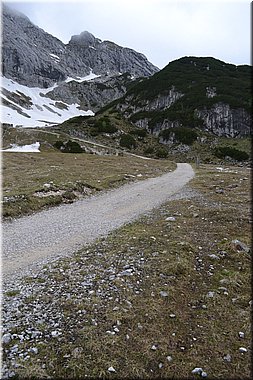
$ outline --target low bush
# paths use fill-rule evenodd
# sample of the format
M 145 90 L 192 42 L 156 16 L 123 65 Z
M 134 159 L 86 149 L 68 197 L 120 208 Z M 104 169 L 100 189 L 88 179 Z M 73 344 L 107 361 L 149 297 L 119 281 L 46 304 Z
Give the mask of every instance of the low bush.
M 109 118 L 105 116 L 99 119 L 95 122 L 94 127 L 98 133 L 107 133 L 111 134 L 116 132 L 119 130 L 115 126 L 111 124 L 111 122 Z
M 120 140 L 120 146 L 125 147 L 129 149 L 135 148 L 136 146 L 136 142 L 133 136 L 129 134 L 126 134 L 122 136 Z
M 84 151 L 78 143 L 74 141 L 69 140 L 69 141 L 65 143 L 61 141 L 57 141 L 54 145 L 54 147 L 58 149 L 64 153 L 83 153 Z
M 152 146 L 148 146 L 144 151 L 144 154 L 153 154 L 154 152 L 154 148 Z
M 64 147 L 64 143 L 61 141 L 56 141 L 53 145 L 55 148 L 61 150 L 62 147 Z
M 180 127 L 176 127 L 174 128 L 166 129 L 160 132 L 160 136 L 166 141 L 170 139 L 174 134 L 175 139 L 182 144 L 190 145 L 194 144 L 192 143 L 197 140 L 198 135 L 195 130 L 191 129 L 192 128 Z
M 131 135 L 135 135 L 142 138 L 145 138 L 147 134 L 147 130 L 145 129 L 136 129 L 132 130 L 131 132 L 129 132 Z
M 216 157 L 220 158 L 224 158 L 227 156 L 238 161 L 243 161 L 248 159 L 249 158 L 249 154 L 247 152 L 228 146 L 226 147 L 217 147 L 214 149 L 214 153 Z
M 155 154 L 156 158 L 167 158 L 168 156 L 168 151 L 164 148 L 162 147 L 158 149 L 157 150 Z

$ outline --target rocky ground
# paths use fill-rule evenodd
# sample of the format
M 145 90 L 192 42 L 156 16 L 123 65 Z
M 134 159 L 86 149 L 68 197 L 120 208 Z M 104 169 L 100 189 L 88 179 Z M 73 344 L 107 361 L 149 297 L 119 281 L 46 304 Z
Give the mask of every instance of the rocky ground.
M 203 165 L 197 171 L 197 175 L 186 191 L 187 197 L 178 197 L 142 217 L 138 221 L 128 224 L 73 255 L 45 265 L 30 275 L 4 285 L 3 314 L 3 378 L 133 378 L 239 378 L 243 379 L 250 378 L 251 333 L 250 316 L 251 311 L 250 264 L 250 232 L 251 226 L 249 188 L 250 170 L 242 167 L 218 167 Z

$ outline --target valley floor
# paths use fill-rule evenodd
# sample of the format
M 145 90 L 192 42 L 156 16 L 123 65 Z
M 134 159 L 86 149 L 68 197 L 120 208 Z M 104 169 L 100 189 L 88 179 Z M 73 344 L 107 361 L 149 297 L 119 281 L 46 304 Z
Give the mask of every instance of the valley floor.
M 11 282 L 4 288 L 3 313 L 3 377 L 32 378 L 150 378 L 185 379 L 201 377 L 227 379 L 251 379 L 251 333 L 251 257 L 249 248 L 251 235 L 250 194 L 250 169 L 241 167 L 217 167 L 210 165 L 201 165 L 196 171 L 196 175 L 184 191 L 185 197 L 176 197 L 134 222 L 127 224 L 72 255 L 45 265 L 31 275 Z

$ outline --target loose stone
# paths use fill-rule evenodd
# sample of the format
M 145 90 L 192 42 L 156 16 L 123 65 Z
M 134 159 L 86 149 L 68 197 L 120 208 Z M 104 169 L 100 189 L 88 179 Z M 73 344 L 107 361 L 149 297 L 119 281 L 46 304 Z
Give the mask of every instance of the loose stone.
M 108 368 L 108 371 L 114 373 L 117 371 L 113 368 L 115 367 L 113 367 L 112 366 Z
M 164 291 L 160 291 L 160 296 L 164 297 L 168 297 L 168 292 Z
M 228 362 L 231 362 L 232 358 L 230 354 L 228 354 L 224 356 L 223 359 Z

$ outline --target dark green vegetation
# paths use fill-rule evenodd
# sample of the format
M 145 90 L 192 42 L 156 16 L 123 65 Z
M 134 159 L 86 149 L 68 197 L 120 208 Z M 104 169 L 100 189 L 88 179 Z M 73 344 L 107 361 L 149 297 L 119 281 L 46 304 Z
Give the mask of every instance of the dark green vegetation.
M 197 379 L 202 377 L 191 373 L 195 367 L 202 367 L 209 379 L 251 379 L 251 255 L 246 251 L 238 249 L 232 242 L 236 238 L 249 247 L 251 242 L 250 203 L 250 171 L 245 167 L 227 166 L 219 170 L 213 165 L 201 165 L 196 171 L 196 176 L 189 185 L 197 193 L 191 198 L 171 201 L 134 223 L 127 225 L 94 244 L 78 252 L 72 258 L 64 258 L 44 268 L 37 276 L 25 279 L 21 289 L 24 293 L 19 308 L 22 313 L 34 313 L 34 309 L 54 310 L 53 317 L 61 315 L 57 329 L 62 333 L 55 337 L 51 337 L 52 327 L 46 318 L 43 324 L 34 317 L 33 328 L 44 334 L 36 340 L 13 341 L 3 347 L 11 347 L 16 344 L 31 356 L 28 360 L 17 358 L 20 366 L 14 369 L 19 378 L 56 378 L 157 379 Z M 27 329 L 27 324 L 21 324 L 11 332 L 20 334 Z M 20 294 L 6 294 L 10 303 L 20 299 Z M 132 275 L 119 275 L 127 268 L 131 269 Z M 39 349 L 37 355 L 28 349 L 35 346 Z M 80 284 L 88 279 L 92 279 L 88 285 Z M 108 371 L 109 367 L 115 368 L 115 374 Z M 247 352 L 240 352 L 239 347 L 244 347 Z M 175 221 L 165 220 L 173 215 Z M 26 283 L 32 294 L 27 293 Z
M 61 152 L 66 153 L 84 153 L 85 151 L 85 150 L 81 148 L 80 144 L 75 141 L 68 140 L 65 144 L 64 142 L 58 140 L 53 146 L 61 151 Z
M 192 143 L 197 140 L 198 135 L 196 131 L 192 129 L 183 127 L 176 127 L 172 129 L 166 129 L 162 131 L 161 131 L 159 135 L 166 141 L 174 137 L 177 142 L 180 143 L 190 145 L 194 144 Z
M 220 158 L 224 158 L 227 156 L 228 156 L 238 161 L 244 161 L 249 159 L 249 154 L 244 151 L 239 150 L 235 148 L 231 147 L 227 146 L 229 147 L 216 147 L 214 151 L 216 156 Z
M 147 99 L 151 100 L 156 98 L 159 94 L 162 95 L 167 94 L 170 89 L 174 86 L 176 90 L 186 95 L 176 108 L 175 106 L 175 111 L 181 107 L 187 111 L 187 108 L 203 108 L 203 98 L 205 106 L 210 108 L 214 103 L 221 102 L 227 103 L 232 107 L 242 107 L 250 112 L 252 95 L 251 90 L 251 79 L 252 71 L 250 66 L 246 65 L 237 66 L 232 64 L 228 64 L 222 61 L 209 57 L 185 57 L 171 62 L 163 69 L 149 78 L 142 81 L 130 89 L 126 96 L 134 95 L 136 98 L 136 102 Z M 206 87 L 216 87 L 217 96 L 208 98 L 206 96 Z
M 132 135 L 128 134 L 125 134 L 121 137 L 120 142 L 120 146 L 125 147 L 129 149 L 135 148 L 136 147 L 136 143 L 134 137 Z

